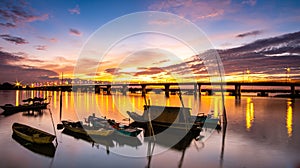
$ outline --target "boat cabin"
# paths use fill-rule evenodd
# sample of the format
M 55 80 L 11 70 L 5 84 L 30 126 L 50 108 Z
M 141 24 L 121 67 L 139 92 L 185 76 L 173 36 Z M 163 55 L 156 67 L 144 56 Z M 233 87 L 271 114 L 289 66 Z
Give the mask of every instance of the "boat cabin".
M 191 108 L 176 107 L 162 106 L 156 106 L 150 105 L 152 106 L 146 106 L 146 104 L 144 107 L 144 111 L 143 116 L 142 116 L 144 120 L 149 121 L 149 118 L 148 111 L 150 115 L 150 120 L 155 121 L 153 122 L 170 123 L 168 124 L 177 123 L 181 123 L 188 122 L 190 117 L 191 117 L 191 113 L 190 112 Z

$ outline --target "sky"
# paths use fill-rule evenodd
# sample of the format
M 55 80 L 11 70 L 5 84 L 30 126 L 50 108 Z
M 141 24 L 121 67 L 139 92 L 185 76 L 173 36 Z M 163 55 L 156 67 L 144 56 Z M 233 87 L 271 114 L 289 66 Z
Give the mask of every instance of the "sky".
M 27 0 L 1 0 L 0 5 L 0 83 L 20 81 L 24 83 L 57 81 L 62 72 L 65 78 L 79 78 L 87 80 L 110 81 L 169 81 L 189 78 L 193 80 L 197 80 L 202 77 L 206 77 L 210 68 L 199 67 L 196 74 L 194 70 L 187 70 L 197 62 L 189 63 L 193 56 L 211 49 L 226 50 L 241 47 L 261 39 L 266 39 L 290 33 L 298 32 L 300 28 L 300 1 L 277 1 L 243 0 L 239 1 L 221 0 L 200 1 L 194 0 L 169 0 L 163 1 L 155 0 L 143 1 L 139 0 L 121 1 L 114 0 L 104 1 L 87 1 L 73 0 L 63 1 L 57 0 L 49 1 Z M 152 25 L 147 27 L 156 30 L 173 31 L 180 37 L 187 37 L 185 41 L 160 33 L 148 33 L 131 35 L 118 41 L 112 41 L 113 46 L 104 47 L 115 36 L 127 31 L 143 29 L 144 24 Z M 135 17 L 134 13 L 139 13 L 147 11 L 156 11 L 174 14 L 163 18 L 149 19 L 138 18 L 130 20 L 130 16 Z M 196 26 L 200 31 L 199 36 L 191 37 L 188 26 Z M 235 72 L 226 73 L 228 67 L 224 67 L 226 75 L 243 74 L 245 69 L 252 68 L 243 66 L 243 70 L 239 69 Z M 201 43 L 202 50 L 193 51 L 186 46 L 194 46 Z M 125 19 L 122 26 L 114 27 L 113 23 L 118 23 Z M 200 38 L 210 45 L 204 45 L 196 37 Z M 105 28 L 111 28 L 111 33 L 105 33 Z M 207 65 L 204 61 L 198 60 L 197 63 Z M 289 66 L 287 62 L 281 68 L 283 69 Z M 291 67 L 293 71 L 299 70 L 295 67 Z M 298 56 L 300 52 L 298 51 L 293 54 Z M 278 72 L 270 72 L 271 76 Z M 284 77 L 285 70 L 280 77 Z M 184 41 L 189 45 L 183 45 Z M 177 67 L 183 63 L 186 65 Z M 238 62 L 235 66 L 239 66 Z

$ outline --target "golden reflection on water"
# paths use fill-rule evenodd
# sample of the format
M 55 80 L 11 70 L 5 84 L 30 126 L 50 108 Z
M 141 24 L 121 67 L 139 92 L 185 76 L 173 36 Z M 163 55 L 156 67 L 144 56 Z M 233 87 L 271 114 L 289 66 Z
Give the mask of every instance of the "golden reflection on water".
M 16 90 L 16 98 L 15 96 L 16 99 L 15 100 L 16 106 L 19 106 L 19 102 L 20 92 L 19 90 Z
M 246 127 L 248 131 L 251 129 L 253 121 L 254 121 L 254 105 L 251 99 L 252 98 L 247 98 L 246 107 Z
M 66 108 L 68 108 L 69 103 L 68 99 L 69 101 L 69 92 L 65 92 L 64 96 L 65 100 L 64 99 Z
M 288 99 L 290 100 L 287 100 L 287 105 L 286 120 L 286 125 L 288 137 L 291 137 L 293 132 L 292 124 L 293 120 L 292 122 L 293 118 L 293 113 L 292 100 Z
M 53 101 L 54 103 L 53 104 L 54 108 L 57 108 L 57 96 L 56 91 L 54 91 L 52 97 L 53 95 Z

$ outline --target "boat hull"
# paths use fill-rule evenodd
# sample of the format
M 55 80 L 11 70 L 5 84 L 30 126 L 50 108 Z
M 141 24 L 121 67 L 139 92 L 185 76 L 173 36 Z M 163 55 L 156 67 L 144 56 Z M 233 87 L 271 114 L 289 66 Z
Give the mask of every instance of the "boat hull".
M 25 105 L 21 105 L 17 106 L 9 105 L 0 106 L 4 111 L 11 112 L 20 112 L 25 111 L 36 110 L 47 109 L 47 105 L 50 103 L 42 103 L 44 104 L 39 104 Z
M 94 136 L 103 136 L 103 137 L 111 135 L 114 131 L 113 129 L 104 129 L 106 128 L 95 129 L 89 126 L 84 126 L 82 125 L 78 122 L 62 121 L 64 128 L 72 132 L 85 135 Z
M 27 149 L 35 153 L 46 156 L 50 157 L 54 157 L 56 149 L 56 148 L 53 143 L 45 144 L 39 144 L 27 143 L 29 142 L 21 138 L 17 135 L 16 134 L 12 134 L 12 138 L 18 143 Z
M 14 134 L 19 137 L 29 142 L 35 143 L 38 144 L 47 144 L 52 143 L 52 142 L 55 138 L 55 136 L 53 135 L 38 129 L 25 125 L 17 123 L 14 123 L 12 127 L 13 131 Z

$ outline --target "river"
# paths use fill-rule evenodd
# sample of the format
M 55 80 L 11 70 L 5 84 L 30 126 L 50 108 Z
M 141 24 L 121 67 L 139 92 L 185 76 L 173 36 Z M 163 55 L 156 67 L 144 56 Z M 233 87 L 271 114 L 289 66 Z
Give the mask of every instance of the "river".
M 200 134 L 201 139 L 193 139 L 186 143 L 172 147 L 159 142 L 151 142 L 141 134 L 135 139 L 126 140 L 122 139 L 103 140 L 97 143 L 92 143 L 78 137 L 76 138 L 56 129 L 56 125 L 62 120 L 83 120 L 94 112 L 96 116 L 105 116 L 125 124 L 132 121 L 125 120 L 129 117 L 125 111 L 135 111 L 142 114 L 145 101 L 140 94 L 129 94 L 125 96 L 120 94 L 105 95 L 86 92 L 62 92 L 62 108 L 60 104 L 60 92 L 53 91 L 0 91 L 0 105 L 11 104 L 17 105 L 22 104 L 22 100 L 31 97 L 45 97 L 50 103 L 47 110 L 40 114 L 28 115 L 22 112 L 7 116 L 0 116 L 0 146 L 1 152 L 0 157 L 1 167 L 190 167 L 300 167 L 300 99 L 248 96 L 242 96 L 240 100 L 232 96 L 225 96 L 225 104 L 228 121 L 227 128 L 223 126 L 221 131 L 210 129 L 204 129 Z M 30 144 L 22 144 L 12 138 L 12 131 L 11 127 L 14 122 L 23 123 L 57 135 L 57 146 L 52 156 L 38 153 L 30 150 Z M 195 97 L 191 95 L 182 95 L 184 106 L 192 108 L 191 112 L 195 115 L 199 112 L 210 113 L 218 117 L 221 105 L 221 97 L 207 96 Z M 148 93 L 146 101 L 152 105 L 181 106 L 180 98 L 176 95 L 171 95 L 168 99 L 163 94 Z M 54 121 L 55 133 L 52 124 L 51 115 Z

